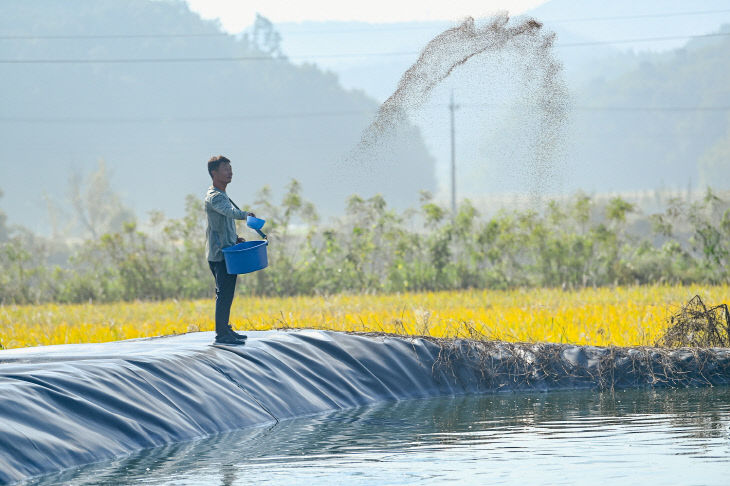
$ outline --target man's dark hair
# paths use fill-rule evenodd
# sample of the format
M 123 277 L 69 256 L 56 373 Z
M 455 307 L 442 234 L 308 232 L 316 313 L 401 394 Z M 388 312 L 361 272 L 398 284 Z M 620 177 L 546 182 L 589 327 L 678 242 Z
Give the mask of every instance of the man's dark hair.
M 212 171 L 217 170 L 222 163 L 226 163 L 230 164 L 230 160 L 224 156 L 218 155 L 219 156 L 214 156 L 209 159 L 207 164 L 208 166 L 208 171 L 212 179 Z

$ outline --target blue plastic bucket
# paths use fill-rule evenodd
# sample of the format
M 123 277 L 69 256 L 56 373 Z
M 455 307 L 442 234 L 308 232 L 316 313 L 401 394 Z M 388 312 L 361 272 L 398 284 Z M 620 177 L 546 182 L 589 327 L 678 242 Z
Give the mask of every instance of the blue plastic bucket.
M 224 256 L 228 273 L 231 274 L 242 274 L 249 273 L 260 270 L 268 266 L 267 248 L 268 244 L 268 240 L 258 240 L 256 241 L 247 241 L 222 249 Z
M 255 230 L 259 230 L 263 227 L 265 223 L 264 219 L 257 218 L 251 215 L 247 216 L 247 226 Z

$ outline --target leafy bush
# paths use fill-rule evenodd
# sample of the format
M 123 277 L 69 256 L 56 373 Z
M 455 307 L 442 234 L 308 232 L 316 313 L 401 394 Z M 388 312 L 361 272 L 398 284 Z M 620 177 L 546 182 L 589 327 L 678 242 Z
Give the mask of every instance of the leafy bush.
M 255 295 L 327 295 L 344 292 L 370 293 L 480 288 L 553 287 L 572 288 L 651 283 L 728 283 L 730 279 L 730 207 L 711 190 L 697 203 L 674 200 L 664 213 L 642 217 L 633 205 L 617 197 L 601 208 L 589 197 L 580 193 L 567 203 L 549 202 L 543 210 L 503 211 L 484 219 L 469 201 L 463 201 L 455 216 L 423 192 L 420 207 L 400 212 L 390 209 L 380 195 L 368 199 L 350 196 L 343 217 L 321 225 L 314 206 L 302 198 L 300 183 L 292 181 L 280 203 L 274 203 L 269 188 L 262 189 L 250 207 L 267 220 L 270 265 L 266 270 L 239 278 L 239 292 Z M 49 264 L 48 242 L 23 232 L 8 235 L 0 244 L 0 299 L 1 303 L 149 300 L 209 297 L 213 291 L 213 280 L 204 257 L 205 217 L 201 200 L 188 195 L 184 218 L 169 221 L 160 214 L 152 214 L 147 231 L 130 222 L 121 229 L 72 247 L 72 253 L 63 266 Z M 650 230 L 640 233 L 630 231 L 631 224 L 641 220 Z

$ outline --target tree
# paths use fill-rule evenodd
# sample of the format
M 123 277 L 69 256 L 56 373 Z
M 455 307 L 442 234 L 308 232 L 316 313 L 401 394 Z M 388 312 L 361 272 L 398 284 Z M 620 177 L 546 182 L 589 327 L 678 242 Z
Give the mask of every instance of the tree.
M 96 170 L 84 178 L 78 171 L 72 174 L 70 180 L 70 191 L 69 198 L 76 215 L 77 222 L 84 228 L 93 239 L 98 239 L 102 234 L 121 230 L 125 223 L 135 221 L 134 212 L 122 204 L 121 198 L 112 188 L 105 162 L 100 160 Z
M 274 28 L 273 23 L 268 19 L 257 13 L 253 28 L 252 39 L 253 45 L 262 52 L 273 57 L 282 58 L 283 56 L 280 45 L 281 41 L 281 36 L 278 31 Z
M 636 211 L 636 206 L 618 197 L 614 197 L 609 202 L 606 209 L 606 218 L 615 225 L 618 226 L 625 224 L 627 214 L 632 213 Z
M 730 116 L 727 123 L 729 127 L 724 137 L 720 137 L 713 146 L 708 149 L 699 160 L 700 182 L 701 186 L 715 185 L 720 184 L 720 187 L 727 187 L 730 176 L 730 164 L 727 163 L 730 161 Z
M 9 231 L 6 224 L 7 218 L 4 212 L 0 209 L 0 242 L 7 241 L 9 236 Z M 0 199 L 3 195 L 3 192 L 0 188 Z

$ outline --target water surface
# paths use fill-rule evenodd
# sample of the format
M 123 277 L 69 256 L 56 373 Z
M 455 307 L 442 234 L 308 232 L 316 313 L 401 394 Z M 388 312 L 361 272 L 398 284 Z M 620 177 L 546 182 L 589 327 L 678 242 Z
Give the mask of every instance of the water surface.
M 730 388 L 649 391 L 517 393 L 425 399 L 382 404 L 287 421 L 271 426 L 234 432 L 189 443 L 148 450 L 115 461 L 96 464 L 33 480 L 29 484 L 58 484 L 233 485 L 256 484 L 312 485 L 321 484 L 440 484 L 455 481 L 471 484 L 639 484 L 730 485 Z

